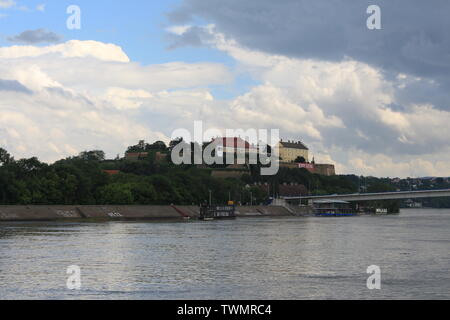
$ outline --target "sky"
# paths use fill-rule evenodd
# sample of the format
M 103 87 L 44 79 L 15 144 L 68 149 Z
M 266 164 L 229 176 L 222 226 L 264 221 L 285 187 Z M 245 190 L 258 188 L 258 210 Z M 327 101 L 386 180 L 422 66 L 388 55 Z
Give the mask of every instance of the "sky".
M 84 150 L 103 149 L 111 159 L 141 139 L 170 141 L 173 132 L 181 127 L 193 131 L 194 121 L 202 120 L 205 128 L 230 129 L 279 129 L 284 140 L 300 140 L 308 145 L 317 162 L 336 164 L 337 173 L 394 177 L 450 176 L 450 23 L 450 1 L 436 0 L 431 4 L 418 0 L 373 0 L 369 1 L 327 0 L 245 0 L 180 0 L 158 1 L 130 0 L 126 1 L 0 0 L 0 147 L 5 148 L 16 158 L 37 156 L 40 160 L 48 162 L 75 155 Z M 373 14 L 366 9 L 375 3 L 380 9 L 380 29 L 369 29 L 367 23 Z M 80 28 L 68 28 L 67 20 L 73 15 L 66 10 L 74 4 L 80 9 Z

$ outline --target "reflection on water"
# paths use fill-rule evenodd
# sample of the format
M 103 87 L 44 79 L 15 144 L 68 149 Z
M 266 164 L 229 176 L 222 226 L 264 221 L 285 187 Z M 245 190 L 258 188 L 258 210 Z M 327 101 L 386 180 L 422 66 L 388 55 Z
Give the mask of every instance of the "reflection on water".
M 266 299 L 373 299 L 400 298 L 413 299 L 450 298 L 450 210 L 404 210 L 401 215 L 384 217 L 324 218 L 240 219 L 233 221 L 174 223 L 142 223 L 120 222 L 98 223 L 0 223 L 0 299 Z M 382 271 L 382 291 L 369 291 L 366 286 L 366 268 L 371 265 L 379 265 Z M 76 292 L 66 289 L 66 268 L 71 265 L 79 265 L 82 271 L 82 289 Z

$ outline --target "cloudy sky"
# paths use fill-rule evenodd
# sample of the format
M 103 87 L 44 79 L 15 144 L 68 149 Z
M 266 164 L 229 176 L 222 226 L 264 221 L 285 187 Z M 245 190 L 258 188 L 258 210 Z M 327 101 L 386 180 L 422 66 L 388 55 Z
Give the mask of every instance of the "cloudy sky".
M 206 128 L 253 128 L 280 129 L 282 138 L 305 141 L 318 162 L 335 162 L 338 172 L 391 177 L 450 176 L 450 34 L 450 1 L 393 0 L 327 0 L 210 0 L 130 1 L 0 0 L 0 145 L 18 158 L 36 156 L 47 163 L 91 149 L 104 149 L 109 157 L 114 157 L 139 139 L 168 141 L 175 128 L 192 129 L 194 120 L 202 120 Z M 81 8 L 81 29 L 67 29 L 67 7 L 75 3 Z M 381 30 L 367 29 L 368 6 L 374 4 L 381 8 Z

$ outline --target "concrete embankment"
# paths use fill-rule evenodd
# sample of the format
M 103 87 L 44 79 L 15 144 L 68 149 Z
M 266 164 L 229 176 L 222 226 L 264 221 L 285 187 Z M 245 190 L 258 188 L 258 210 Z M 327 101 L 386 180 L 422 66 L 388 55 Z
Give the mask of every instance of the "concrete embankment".
M 280 206 L 244 206 L 236 208 L 236 217 L 253 217 L 272 216 L 276 216 L 280 217 L 285 216 L 291 216 L 293 215 L 289 210 L 284 207 Z
M 57 220 L 70 220 L 95 219 L 118 220 L 122 219 L 135 220 L 158 219 L 182 219 L 190 216 L 189 214 L 183 215 L 176 207 L 168 206 L 0 206 L 0 221 L 34 221 Z
M 83 217 L 77 208 L 73 206 L 0 206 L 0 221 L 31 221 L 48 220 L 71 219 L 82 219 Z
M 195 206 L 103 206 L 93 205 L 91 206 L 0 206 L 0 221 L 48 221 L 61 220 L 65 221 L 76 220 L 171 220 L 195 219 L 199 217 L 199 207 Z M 236 207 L 236 213 L 237 217 L 287 216 L 293 216 L 292 212 L 283 207 L 273 206 L 249 206 L 247 207 Z

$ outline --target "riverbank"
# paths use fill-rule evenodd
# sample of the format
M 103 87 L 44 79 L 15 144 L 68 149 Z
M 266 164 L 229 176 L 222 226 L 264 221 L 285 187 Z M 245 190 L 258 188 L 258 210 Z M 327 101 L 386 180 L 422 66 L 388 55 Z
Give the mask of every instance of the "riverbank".
M 53 205 L 51 206 L 0 206 L 0 221 L 49 221 L 60 220 L 64 221 L 97 219 L 104 220 L 172 220 L 197 219 L 200 213 L 198 206 L 148 206 L 144 205 L 140 206 L 98 206 L 94 205 L 90 206 L 68 206 L 64 205 L 60 206 Z M 298 214 L 280 206 L 242 206 L 236 208 L 236 217 L 259 217 L 270 216 L 268 217 L 292 216 Z

